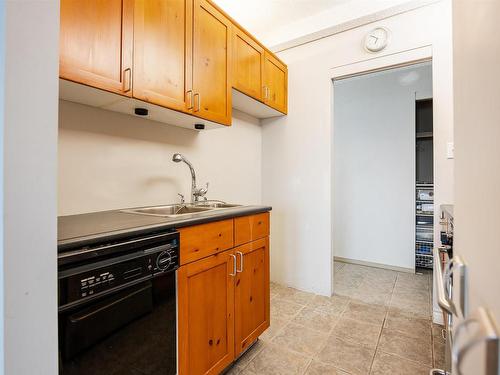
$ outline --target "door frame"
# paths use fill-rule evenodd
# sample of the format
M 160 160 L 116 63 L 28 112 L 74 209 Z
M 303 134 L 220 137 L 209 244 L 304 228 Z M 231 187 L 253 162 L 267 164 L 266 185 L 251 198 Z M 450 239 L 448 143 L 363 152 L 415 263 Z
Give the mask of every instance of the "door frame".
M 338 80 L 407 66 L 430 61 L 432 65 L 432 70 L 434 71 L 434 63 L 431 45 L 395 53 L 381 56 L 375 56 L 371 58 L 343 65 L 331 67 L 325 75 L 330 84 L 330 95 L 328 108 L 331 127 L 330 129 L 331 133 L 330 164 L 331 192 L 330 200 L 331 236 L 330 260 L 331 264 L 331 289 L 333 293 L 335 292 L 334 285 L 334 275 L 335 271 L 333 266 L 335 251 L 333 243 L 333 239 L 335 235 L 334 196 L 335 187 L 334 174 L 335 163 L 334 160 L 334 144 L 333 139 L 335 130 L 334 119 L 334 81 Z M 435 245 L 439 239 L 435 234 Z M 439 314 L 434 314 L 435 318 L 439 319 Z M 439 211 L 435 211 L 435 223 L 436 217 Z M 434 91 L 434 76 L 432 85 Z M 434 108 L 438 107 L 434 101 Z

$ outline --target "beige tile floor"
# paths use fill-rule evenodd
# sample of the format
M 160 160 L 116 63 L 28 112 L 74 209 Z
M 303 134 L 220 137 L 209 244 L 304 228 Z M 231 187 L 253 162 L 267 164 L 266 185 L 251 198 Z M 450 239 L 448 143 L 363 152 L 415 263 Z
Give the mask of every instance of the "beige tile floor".
M 271 326 L 261 337 L 226 373 L 233 375 L 281 375 L 298 374 L 315 375 L 319 374 L 358 375 L 370 374 L 379 375 L 386 374 L 427 375 L 432 367 L 442 367 L 444 348 L 440 327 L 431 323 L 431 296 L 432 274 L 409 274 L 369 267 L 335 262 L 335 285 L 336 295 L 330 298 L 307 293 L 275 284 L 271 284 Z

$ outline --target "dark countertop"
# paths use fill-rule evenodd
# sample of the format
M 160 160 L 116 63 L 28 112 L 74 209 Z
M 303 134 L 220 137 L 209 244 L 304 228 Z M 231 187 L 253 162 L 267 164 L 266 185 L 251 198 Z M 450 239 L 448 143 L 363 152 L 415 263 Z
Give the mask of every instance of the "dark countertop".
M 215 209 L 210 211 L 185 215 L 173 218 L 165 217 L 160 217 L 123 212 L 118 210 L 63 216 L 58 217 L 58 253 L 78 247 L 82 247 L 99 242 L 113 240 L 134 235 L 139 235 L 154 231 L 189 226 L 258 213 L 271 211 L 272 207 L 268 206 L 240 206 L 235 208 Z

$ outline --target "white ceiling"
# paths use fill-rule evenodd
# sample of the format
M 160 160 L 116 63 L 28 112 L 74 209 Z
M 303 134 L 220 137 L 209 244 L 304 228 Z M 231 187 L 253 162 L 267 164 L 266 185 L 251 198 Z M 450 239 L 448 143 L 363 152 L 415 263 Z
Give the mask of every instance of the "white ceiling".
M 268 47 L 272 47 L 291 40 L 346 22 L 361 18 L 404 3 L 419 2 L 425 2 L 431 0 L 213 0 L 227 13 Z
M 279 29 L 296 22 L 304 18 L 310 17 L 336 6 L 349 2 L 350 0 L 214 0 L 218 5 L 239 23 L 259 39 L 264 37 L 271 29 Z

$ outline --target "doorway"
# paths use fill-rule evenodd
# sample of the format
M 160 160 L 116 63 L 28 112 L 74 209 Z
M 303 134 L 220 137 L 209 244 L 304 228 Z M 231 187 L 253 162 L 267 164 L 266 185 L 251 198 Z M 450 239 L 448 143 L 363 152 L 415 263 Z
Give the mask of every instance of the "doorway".
M 417 223 L 421 223 L 415 215 L 423 209 L 417 202 L 417 184 L 426 184 L 425 189 L 432 187 L 433 162 L 432 146 L 432 69 L 430 62 L 407 66 L 334 80 L 333 195 L 334 239 L 333 244 L 335 260 L 404 272 L 414 272 L 416 264 L 415 258 Z M 432 200 L 424 206 L 426 214 L 431 212 Z M 433 240 L 432 228 L 429 235 L 421 234 L 426 239 Z M 433 197 L 433 191 L 423 190 L 420 193 L 428 192 L 427 196 Z
M 432 65 L 430 61 L 333 80 L 333 215 L 334 295 L 349 300 L 353 310 L 348 313 L 367 332 L 372 328 L 376 331 L 381 323 L 383 328 L 376 344 L 380 350 L 425 365 L 432 365 L 434 356 L 438 357 L 433 348 L 432 325 L 432 273 L 417 267 L 417 250 L 427 250 L 418 246 L 417 239 L 423 236 L 426 240 L 433 241 L 431 202 L 433 177 L 432 106 Z M 412 353 L 399 350 L 407 345 L 415 349 Z M 426 339 L 419 341 L 416 337 L 426 331 Z M 423 208 L 427 210 L 425 216 L 417 216 Z M 401 342 L 400 346 L 390 345 L 394 340 Z M 422 200 L 426 206 L 417 206 Z M 427 230 L 423 235 L 421 229 Z

